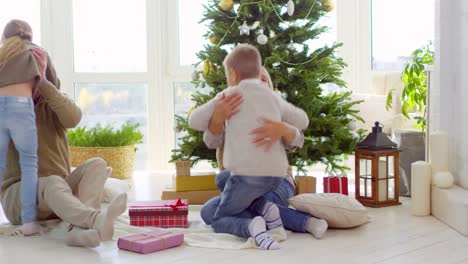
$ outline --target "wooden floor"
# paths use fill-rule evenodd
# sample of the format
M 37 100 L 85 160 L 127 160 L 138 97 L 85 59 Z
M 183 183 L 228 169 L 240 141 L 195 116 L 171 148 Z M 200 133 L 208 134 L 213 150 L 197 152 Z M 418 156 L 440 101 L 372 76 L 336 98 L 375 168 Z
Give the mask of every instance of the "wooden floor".
M 281 243 L 281 250 L 269 252 L 255 249 L 243 250 L 218 250 L 188 247 L 184 246 L 147 255 L 140 255 L 117 250 L 115 241 L 106 243 L 95 249 L 74 248 L 65 246 L 62 241 L 46 240 L 40 237 L 26 238 L 10 238 L 0 237 L 0 264 L 35 263 L 59 264 L 78 263 L 119 263 L 123 264 L 130 263 L 140 264 L 151 263 L 200 263 L 209 264 L 234 263 L 238 264 L 259 263 L 380 263 L 468 263 L 468 239 L 450 228 L 433 217 L 413 217 L 410 213 L 410 202 L 407 198 L 403 198 L 403 206 L 392 207 L 377 209 L 368 209 L 372 219 L 370 223 L 358 228 L 346 230 L 329 230 L 323 240 L 317 240 L 308 234 L 291 234 L 286 241 Z M 171 178 L 162 174 L 150 175 L 141 172 L 133 178 L 133 191 L 130 195 L 131 199 L 154 199 L 159 197 L 161 189 L 167 186 Z M 191 219 L 199 219 L 199 206 L 191 206 L 190 213 Z M 4 216 L 0 213 L 0 222 L 5 222 Z

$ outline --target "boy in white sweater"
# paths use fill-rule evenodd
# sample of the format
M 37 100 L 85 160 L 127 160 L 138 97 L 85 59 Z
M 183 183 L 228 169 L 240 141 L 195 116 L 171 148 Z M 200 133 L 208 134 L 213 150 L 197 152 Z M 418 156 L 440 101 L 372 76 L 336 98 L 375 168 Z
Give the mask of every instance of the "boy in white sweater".
M 275 142 L 268 151 L 257 147 L 253 142 L 254 136 L 250 134 L 252 130 L 262 125 L 262 118 L 267 118 L 271 120 L 285 122 L 302 130 L 306 129 L 308 125 L 308 117 L 304 111 L 288 103 L 278 94 L 269 89 L 259 78 L 260 72 L 262 66 L 260 53 L 253 45 L 240 44 L 226 57 L 224 62 L 229 88 L 220 93 L 212 100 L 194 110 L 189 117 L 189 124 L 192 128 L 202 131 L 206 130 L 218 102 L 223 95 L 228 95 L 235 92 L 240 94 L 243 100 L 239 111 L 226 122 L 225 127 L 224 166 L 231 171 L 231 176 L 225 186 L 220 204 L 214 216 L 213 221 L 222 221 L 228 223 L 227 219 L 237 215 L 247 209 L 258 213 L 264 218 L 268 228 L 283 227 L 277 206 L 263 199 L 264 194 L 275 189 L 287 174 L 288 162 L 285 147 L 281 141 Z M 259 245 L 268 249 L 278 248 L 276 241 L 266 238 L 267 244 L 262 233 L 258 238 L 254 237 Z M 265 136 L 264 141 L 269 141 L 272 139 Z

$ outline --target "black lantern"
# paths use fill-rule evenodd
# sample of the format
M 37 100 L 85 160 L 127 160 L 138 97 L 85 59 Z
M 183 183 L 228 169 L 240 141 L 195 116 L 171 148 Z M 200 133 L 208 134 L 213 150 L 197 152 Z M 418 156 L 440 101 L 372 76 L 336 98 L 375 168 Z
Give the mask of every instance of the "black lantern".
M 382 127 L 379 122 L 375 122 L 375 126 L 372 128 L 372 132 L 361 142 L 357 144 L 355 152 L 355 198 L 365 206 L 376 207 L 381 207 L 395 205 L 399 205 L 399 167 L 399 152 L 397 144 L 391 141 L 386 135 L 382 133 Z

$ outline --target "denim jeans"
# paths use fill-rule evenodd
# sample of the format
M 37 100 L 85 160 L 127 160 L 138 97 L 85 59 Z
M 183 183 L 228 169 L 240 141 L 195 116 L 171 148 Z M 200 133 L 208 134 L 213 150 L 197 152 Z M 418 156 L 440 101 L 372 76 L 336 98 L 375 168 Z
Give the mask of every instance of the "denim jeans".
M 220 203 L 222 197 L 220 195 L 211 199 L 204 204 L 201 210 L 201 216 L 205 223 L 209 225 L 211 224 L 215 231 L 219 233 L 228 233 L 237 235 L 245 238 L 250 237 L 248 226 L 252 218 L 258 215 L 258 213 L 250 207 L 250 208 L 233 217 L 226 217 L 217 221 L 213 221 L 213 217 L 216 210 Z M 288 199 L 294 196 L 295 194 L 294 186 L 286 179 L 282 179 L 278 187 L 274 190 L 264 195 L 263 198 L 268 201 L 275 203 L 278 206 L 283 224 L 286 228 L 295 232 L 306 233 L 306 224 L 311 215 L 289 208 L 288 207 Z M 230 176 L 230 171 L 221 171 L 216 178 L 216 183 L 219 189 L 223 191 L 227 181 Z
M 267 193 L 276 189 L 282 180 L 280 177 L 264 176 L 242 176 L 232 175 L 227 180 L 222 193 L 220 203 L 213 217 L 214 221 L 218 220 L 224 217 L 234 216 L 239 214 L 250 207 L 254 210 L 260 210 L 267 201 L 262 197 Z
M 22 208 L 21 215 L 23 224 L 36 221 L 37 211 L 37 197 L 38 179 L 37 172 L 38 168 L 37 147 L 37 129 L 35 119 L 34 104 L 31 97 L 16 97 L 2 96 L 0 99 L 0 182 L 3 182 L 3 175 L 6 165 L 7 154 L 10 141 L 13 141 L 15 147 L 19 154 L 21 173 L 21 204 Z

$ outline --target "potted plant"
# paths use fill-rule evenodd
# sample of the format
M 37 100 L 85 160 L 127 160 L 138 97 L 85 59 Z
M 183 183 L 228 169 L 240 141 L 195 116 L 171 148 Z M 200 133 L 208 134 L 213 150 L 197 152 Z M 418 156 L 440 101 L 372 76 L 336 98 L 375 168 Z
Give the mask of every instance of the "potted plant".
M 393 140 L 398 143 L 401 153 L 399 157 L 399 164 L 400 182 L 399 191 L 402 196 L 411 196 L 411 164 L 416 161 L 425 159 L 425 141 L 426 119 L 427 78 L 427 72 L 426 67 L 434 64 L 434 54 L 431 41 L 427 44 L 411 53 L 411 59 L 407 64 L 402 72 L 401 78 L 403 87 L 400 98 L 401 106 L 401 114 L 407 119 L 411 119 L 410 112 L 416 121 L 415 127 L 421 131 L 397 130 L 393 131 Z M 392 107 L 393 99 L 393 94 L 396 90 L 394 87 L 387 96 L 387 102 L 386 107 L 388 111 Z
M 74 167 L 78 166 L 90 158 L 99 157 L 103 158 L 109 166 L 113 168 L 113 177 L 121 179 L 126 179 L 131 177 L 134 167 L 135 154 L 137 149 L 134 145 L 142 143 L 143 135 L 139 130 L 140 123 L 132 124 L 127 122 L 118 129 L 114 129 L 111 125 L 103 126 L 99 123 L 95 126 L 90 128 L 84 127 L 77 128 L 68 132 L 68 136 L 70 149 L 71 162 Z
M 426 109 L 427 87 L 427 74 L 426 67 L 434 64 L 434 53 L 432 44 L 430 41 L 428 44 L 412 52 L 410 61 L 406 65 L 402 73 L 401 77 L 403 84 L 400 100 L 401 104 L 401 113 L 408 119 L 410 119 L 409 113 L 420 113 L 415 118 L 417 122 L 415 127 L 421 129 L 421 131 L 425 131 L 426 125 Z M 393 100 L 393 94 L 396 90 L 394 87 L 387 95 L 386 109 L 389 110 L 392 108 Z

